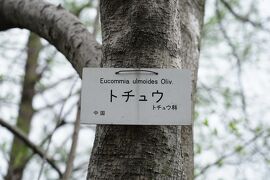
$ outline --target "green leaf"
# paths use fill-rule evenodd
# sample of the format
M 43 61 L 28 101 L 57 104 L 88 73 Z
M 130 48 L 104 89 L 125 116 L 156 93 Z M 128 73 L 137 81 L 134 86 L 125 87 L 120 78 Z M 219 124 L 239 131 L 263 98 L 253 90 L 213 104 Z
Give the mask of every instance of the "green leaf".
M 229 124 L 229 129 L 233 132 L 234 132 L 238 133 L 237 123 L 235 121 L 231 121 Z
M 205 120 L 203 122 L 204 125 L 208 127 L 209 126 L 209 122 L 207 118 L 205 118 Z
M 219 167 L 222 167 L 224 163 L 223 164 L 223 160 L 219 160 L 217 163 L 218 168 Z
M 235 152 L 240 153 L 243 151 L 244 147 L 240 145 L 239 145 L 235 147 Z

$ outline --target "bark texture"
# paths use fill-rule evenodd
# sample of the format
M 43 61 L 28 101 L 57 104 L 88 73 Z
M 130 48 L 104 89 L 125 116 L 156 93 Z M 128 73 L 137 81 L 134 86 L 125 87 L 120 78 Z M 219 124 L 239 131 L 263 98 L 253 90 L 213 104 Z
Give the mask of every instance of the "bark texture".
M 193 91 L 192 95 L 194 99 L 197 76 L 199 53 L 200 32 L 202 27 L 204 4 L 204 0 L 151 0 L 145 1 L 139 0 L 135 1 L 131 0 L 102 0 L 100 5 L 103 45 L 103 54 L 102 67 L 147 68 L 171 68 L 190 69 L 193 74 Z M 96 131 L 96 137 L 90 161 L 88 175 L 88 179 L 193 179 L 193 133 L 192 126 L 122 126 L 98 125 Z
M 27 58 L 25 68 L 25 73 L 22 88 L 22 95 L 20 105 L 19 112 L 16 124 L 16 127 L 22 130 L 26 136 L 30 133 L 31 122 L 34 114 L 34 110 L 32 104 L 35 93 L 35 85 L 39 79 L 38 74 L 36 71 L 38 64 L 38 57 L 40 50 L 42 46 L 39 38 L 36 34 L 31 33 L 28 40 L 27 47 Z M 15 135 L 12 145 L 10 153 L 10 157 L 8 170 L 5 180 L 18 180 L 22 179 L 24 169 L 26 165 L 28 159 L 29 149 L 27 145 L 23 142 Z
M 88 66 L 97 67 L 100 65 L 101 57 L 101 52 L 100 45 L 96 42 L 94 38 L 84 25 L 73 15 L 61 7 L 61 5 L 57 6 L 48 3 L 41 0 L 0 0 L 0 31 L 16 27 L 21 28 L 25 28 L 36 33 L 47 40 L 53 45 L 62 53 L 66 56 L 80 76 L 82 72 L 82 68 Z

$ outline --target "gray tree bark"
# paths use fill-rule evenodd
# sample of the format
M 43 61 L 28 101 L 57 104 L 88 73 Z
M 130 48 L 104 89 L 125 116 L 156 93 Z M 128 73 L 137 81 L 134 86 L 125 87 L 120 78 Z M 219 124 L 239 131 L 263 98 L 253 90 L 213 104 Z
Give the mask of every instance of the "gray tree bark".
M 193 74 L 193 100 L 196 86 L 198 65 L 200 32 L 202 27 L 204 8 L 204 0 L 150 0 L 146 1 L 118 0 L 102 0 L 100 8 L 103 38 L 103 53 L 102 66 L 106 67 L 165 68 L 173 68 L 190 69 Z M 88 179 L 193 179 L 193 133 L 192 126 L 120 126 L 98 125 L 97 132 L 89 166 Z M 101 58 L 100 48 L 86 29 L 76 18 L 65 11 L 60 6 L 56 7 L 38 0 L 0 0 L 0 31 L 13 27 L 26 28 L 35 32 L 46 39 L 65 55 L 80 75 L 84 66 L 98 66 Z
M 200 0 L 158 0 L 138 1 L 126 0 L 102 0 L 100 5 L 103 45 L 103 53 L 102 66 L 107 67 L 138 68 L 171 68 L 190 69 L 193 74 L 193 101 L 195 91 L 197 76 L 199 53 L 200 32 L 202 27 L 204 8 L 204 1 Z M 90 161 L 88 175 L 88 179 L 193 179 L 193 133 L 192 126 L 122 126 L 98 125 L 96 131 L 96 137 Z
M 41 0 L 0 0 L 0 31 L 12 28 L 25 28 L 37 34 L 47 40 L 59 50 L 68 59 L 80 76 L 82 72 L 83 67 L 89 66 L 94 67 L 99 67 L 101 59 L 101 46 L 97 43 L 92 35 L 76 16 L 62 8 L 61 5 L 55 6 Z

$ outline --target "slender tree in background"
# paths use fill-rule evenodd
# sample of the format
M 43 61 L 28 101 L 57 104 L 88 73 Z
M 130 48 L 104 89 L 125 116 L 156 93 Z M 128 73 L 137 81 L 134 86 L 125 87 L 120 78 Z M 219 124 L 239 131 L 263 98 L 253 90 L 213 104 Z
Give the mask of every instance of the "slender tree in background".
M 101 63 L 103 67 L 144 68 L 170 68 L 191 69 L 193 76 L 193 99 L 195 92 L 198 66 L 200 34 L 202 26 L 204 6 L 204 0 L 160 1 L 116 1 L 102 0 L 100 5 L 103 40 L 103 57 Z M 110 126 L 104 125 L 97 127 L 96 138 L 89 166 L 88 179 L 103 178 L 123 178 L 160 179 L 164 178 L 187 179 L 193 179 L 193 133 L 192 126 Z M 0 0 L 0 31 L 16 27 L 29 29 L 47 40 L 66 56 L 80 76 L 83 67 L 100 66 L 101 54 L 100 48 L 86 28 L 72 15 L 59 6 L 56 7 L 50 4 L 36 0 Z
M 33 33 L 31 33 L 28 40 L 27 47 L 27 58 L 25 68 L 25 73 L 23 82 L 22 93 L 19 112 L 17 121 L 16 126 L 22 130 L 27 136 L 30 131 L 31 121 L 33 117 L 34 113 L 34 109 L 32 105 L 33 103 L 33 98 L 35 94 L 35 86 L 38 81 L 40 77 L 37 71 L 38 62 L 38 58 L 39 52 L 42 46 L 39 37 Z M 23 173 L 24 168 L 27 162 L 29 154 L 29 150 L 27 145 L 26 145 L 20 140 L 15 136 L 12 145 L 10 154 L 10 158 L 7 176 L 6 177 L 7 180 L 16 180 L 22 179 Z

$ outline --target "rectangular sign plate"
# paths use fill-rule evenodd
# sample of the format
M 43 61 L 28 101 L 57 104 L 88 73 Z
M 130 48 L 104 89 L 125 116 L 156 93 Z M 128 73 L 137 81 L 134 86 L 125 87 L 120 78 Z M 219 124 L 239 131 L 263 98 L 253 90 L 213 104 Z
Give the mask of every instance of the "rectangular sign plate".
M 100 68 L 84 68 L 83 71 L 82 90 L 81 101 L 81 123 L 88 124 L 109 124 L 144 125 L 192 125 L 191 112 L 191 73 L 189 70 L 171 69 L 144 69 Z

